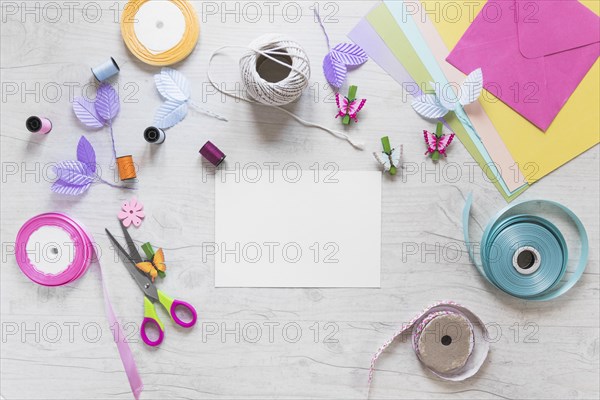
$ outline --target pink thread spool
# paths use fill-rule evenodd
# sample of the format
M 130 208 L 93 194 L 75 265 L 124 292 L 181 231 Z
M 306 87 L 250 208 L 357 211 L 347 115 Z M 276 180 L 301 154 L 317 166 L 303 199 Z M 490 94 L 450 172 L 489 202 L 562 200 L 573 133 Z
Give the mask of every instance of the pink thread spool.
M 226 155 L 211 142 L 207 141 L 203 147 L 199 151 L 202 156 L 212 164 L 217 167 L 222 163 L 226 156 Z
M 44 134 L 49 134 L 52 129 L 52 122 L 48 119 L 43 117 L 31 116 L 26 121 L 26 127 L 31 133 Z

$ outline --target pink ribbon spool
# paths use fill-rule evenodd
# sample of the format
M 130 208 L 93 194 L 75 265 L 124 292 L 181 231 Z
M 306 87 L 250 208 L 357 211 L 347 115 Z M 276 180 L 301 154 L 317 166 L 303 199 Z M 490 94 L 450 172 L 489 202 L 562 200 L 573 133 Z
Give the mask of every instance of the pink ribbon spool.
M 59 286 L 73 282 L 86 272 L 94 257 L 95 253 L 91 237 L 82 226 L 66 215 L 59 213 L 47 213 L 33 217 L 24 224 L 19 231 L 15 243 L 16 260 L 21 270 L 29 279 L 38 284 L 46 286 Z M 73 252 L 68 266 L 57 274 L 49 274 L 39 270 L 29 256 L 28 245 L 33 235 L 41 229 L 48 227 L 60 229 L 69 236 L 69 247 Z M 137 400 L 143 389 L 143 384 L 140 377 L 131 351 L 121 326 L 114 312 L 105 283 L 104 274 L 99 263 L 106 312 L 109 325 L 119 327 L 114 338 L 134 396 Z M 60 247 L 60 242 L 55 244 Z

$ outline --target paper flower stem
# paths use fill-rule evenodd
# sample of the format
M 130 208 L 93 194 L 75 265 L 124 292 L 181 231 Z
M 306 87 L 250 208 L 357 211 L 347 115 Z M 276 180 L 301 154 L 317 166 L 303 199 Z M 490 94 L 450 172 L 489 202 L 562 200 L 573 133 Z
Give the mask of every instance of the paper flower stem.
M 112 122 L 112 118 L 109 122 L 110 133 L 112 145 L 114 159 L 115 161 L 117 157 L 116 153 L 116 149 L 114 137 Z
M 136 190 L 136 188 L 123 186 L 113 184 L 103 179 L 98 175 L 96 175 L 98 181 L 111 187 L 120 189 L 131 190 Z
M 328 48 L 328 52 L 329 51 L 331 50 L 330 41 L 329 37 L 321 18 L 317 8 L 316 6 L 313 11 L 314 11 L 315 16 L 325 36 Z
M 198 111 L 203 113 L 214 118 L 218 119 L 222 121 L 228 122 L 228 120 L 224 117 L 218 114 L 208 110 L 200 106 L 196 103 L 190 100 L 189 103 L 192 107 Z

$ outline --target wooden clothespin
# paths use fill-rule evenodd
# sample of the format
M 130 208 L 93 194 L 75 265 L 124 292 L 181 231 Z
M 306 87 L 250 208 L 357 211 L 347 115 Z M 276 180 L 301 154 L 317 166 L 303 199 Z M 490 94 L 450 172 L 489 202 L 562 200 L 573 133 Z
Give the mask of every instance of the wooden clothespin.
M 436 131 L 435 134 L 438 139 L 439 140 L 442 136 L 443 124 L 440 122 L 438 122 L 436 127 Z M 437 161 L 439 160 L 441 155 L 440 154 L 438 150 L 436 150 L 432 155 L 431 157 L 433 161 Z
M 388 135 L 386 136 L 381 138 L 381 142 L 383 147 L 383 151 L 390 159 L 390 167 L 389 171 L 390 175 L 396 175 L 397 171 L 397 168 L 393 163 L 391 159 L 392 154 L 392 150 Z
M 353 85 L 349 87 L 348 97 L 347 95 L 348 103 L 351 104 L 356 98 L 357 90 L 357 86 Z M 349 125 L 351 120 L 351 118 L 349 114 L 348 114 L 343 117 L 342 122 L 345 125 Z
M 152 243 L 146 242 L 141 247 L 148 259 L 151 260 L 154 256 L 155 253 L 151 244 Z

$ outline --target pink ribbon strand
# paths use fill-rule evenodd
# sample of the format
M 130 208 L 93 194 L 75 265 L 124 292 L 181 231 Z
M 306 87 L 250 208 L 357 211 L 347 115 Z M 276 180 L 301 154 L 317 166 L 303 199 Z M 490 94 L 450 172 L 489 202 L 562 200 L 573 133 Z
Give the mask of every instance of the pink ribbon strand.
M 96 255 L 91 237 L 82 226 L 66 215 L 59 213 L 47 213 L 33 217 L 23 225 L 17 235 L 15 243 L 15 249 L 17 262 L 23 273 L 32 281 L 43 286 L 59 286 L 74 282 L 86 272 Z M 72 260 L 64 270 L 57 274 L 48 274 L 41 271 L 32 263 L 27 246 L 33 233 L 44 227 L 52 227 L 60 229 L 67 233 L 71 238 Z M 106 316 L 110 326 L 117 327 L 113 338 L 116 344 L 130 384 L 134 397 L 138 399 L 143 389 L 143 385 L 131 350 L 127 342 L 126 337 L 112 307 L 103 270 L 98 260 L 101 279 Z

